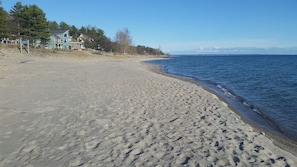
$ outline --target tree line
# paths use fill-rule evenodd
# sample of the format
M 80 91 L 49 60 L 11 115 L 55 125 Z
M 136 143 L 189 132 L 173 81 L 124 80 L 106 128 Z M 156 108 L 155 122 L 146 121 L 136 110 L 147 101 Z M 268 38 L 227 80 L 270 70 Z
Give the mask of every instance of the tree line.
M 30 40 L 32 44 L 37 40 L 41 40 L 41 44 L 45 45 L 50 39 L 50 30 L 69 30 L 69 34 L 73 39 L 77 39 L 81 34 L 88 37 L 89 40 L 84 40 L 84 46 L 87 48 L 96 49 L 108 52 L 112 51 L 113 52 L 136 54 L 162 55 L 164 53 L 159 49 L 155 49 L 150 47 L 142 46 L 132 46 L 132 38 L 128 29 L 120 30 L 116 33 L 115 37 L 113 40 L 105 35 L 103 30 L 94 26 L 83 26 L 78 28 L 74 25 L 70 25 L 63 21 L 59 23 L 55 21 L 51 21 L 47 20 L 46 15 L 41 8 L 36 5 L 23 5 L 22 2 L 16 2 L 9 12 L 5 11 L 0 0 L 0 38 L 18 39 L 21 38 Z

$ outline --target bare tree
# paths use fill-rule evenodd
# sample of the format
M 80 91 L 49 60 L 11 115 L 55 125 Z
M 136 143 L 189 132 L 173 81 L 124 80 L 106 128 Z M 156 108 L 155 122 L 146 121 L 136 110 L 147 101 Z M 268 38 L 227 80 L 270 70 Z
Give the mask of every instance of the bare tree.
M 115 41 L 119 44 L 119 48 L 120 52 L 124 54 L 129 50 L 130 46 L 132 43 L 132 38 L 128 29 L 126 27 L 123 31 L 119 30 L 116 34 Z

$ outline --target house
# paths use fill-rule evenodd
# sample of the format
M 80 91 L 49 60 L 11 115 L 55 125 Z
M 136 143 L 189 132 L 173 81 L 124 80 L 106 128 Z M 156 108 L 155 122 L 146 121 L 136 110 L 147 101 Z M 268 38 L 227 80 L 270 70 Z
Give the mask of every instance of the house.
M 98 43 L 97 45 L 95 39 L 90 37 L 87 35 L 81 33 L 79 37 L 76 39 L 84 45 L 85 43 L 89 45 L 90 47 L 90 45 L 93 46 L 93 49 L 98 50 L 104 51 L 104 50 Z
M 69 49 L 69 30 L 50 30 L 51 35 L 50 36 L 50 40 L 47 45 L 47 48 L 52 49 Z
M 85 49 L 84 44 L 84 42 L 82 41 L 78 41 L 72 38 L 72 36 L 70 36 L 69 39 L 69 49 L 74 50 L 80 50 Z
M 90 42 L 94 42 L 95 40 L 92 38 L 86 35 L 81 33 L 78 38 L 77 40 L 83 43 L 87 42 L 86 41 Z
M 12 41 L 8 38 L 1 38 L 0 41 L 0 43 L 10 44 L 11 42 Z

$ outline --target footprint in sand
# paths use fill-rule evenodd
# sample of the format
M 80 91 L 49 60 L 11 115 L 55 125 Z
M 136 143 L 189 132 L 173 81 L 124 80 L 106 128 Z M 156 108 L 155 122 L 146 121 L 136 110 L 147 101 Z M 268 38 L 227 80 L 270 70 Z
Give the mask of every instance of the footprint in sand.
M 86 142 L 84 145 L 84 146 L 87 151 L 91 151 L 99 147 L 99 146 L 102 142 L 99 140 L 91 140 L 93 141 Z

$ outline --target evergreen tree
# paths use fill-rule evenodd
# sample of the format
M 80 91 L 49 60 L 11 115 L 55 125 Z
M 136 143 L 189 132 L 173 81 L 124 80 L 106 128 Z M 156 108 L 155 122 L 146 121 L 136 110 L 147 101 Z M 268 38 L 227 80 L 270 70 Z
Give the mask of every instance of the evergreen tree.
M 69 35 L 73 37 L 75 39 L 80 35 L 79 32 L 79 31 L 74 25 L 70 27 Z
M 45 14 L 37 5 L 32 5 L 28 6 L 24 6 L 21 12 L 20 24 L 21 30 L 21 34 L 24 38 L 29 39 L 29 40 L 34 42 L 35 41 L 38 39 L 40 39 L 42 44 L 44 44 L 49 40 L 50 34 L 48 28 L 48 24 L 46 19 Z
M 113 50 L 113 44 L 110 38 L 109 38 L 104 35 L 102 39 L 99 41 L 99 45 L 103 48 L 103 50 L 108 52 Z
M 7 23 L 8 21 L 8 13 L 4 10 L 2 6 L 0 6 L 0 38 L 8 37 L 9 36 L 8 33 Z M 0 0 L 0 5 L 2 5 L 2 3 Z
M 61 23 L 60 21 L 59 29 L 62 30 L 69 30 L 70 28 L 70 27 L 66 22 L 62 21 Z
M 50 30 L 55 30 L 59 29 L 59 26 L 57 22 L 55 21 L 49 21 L 48 24 Z
M 82 26 L 79 31 L 81 32 L 79 33 L 86 34 L 87 33 L 87 29 L 83 26 Z
M 12 16 L 12 27 L 9 29 L 11 29 L 11 33 L 17 35 L 15 36 L 20 37 L 21 28 L 20 25 L 20 21 L 22 13 L 23 7 L 22 3 L 21 2 L 17 2 L 14 6 L 10 11 L 10 15 Z

